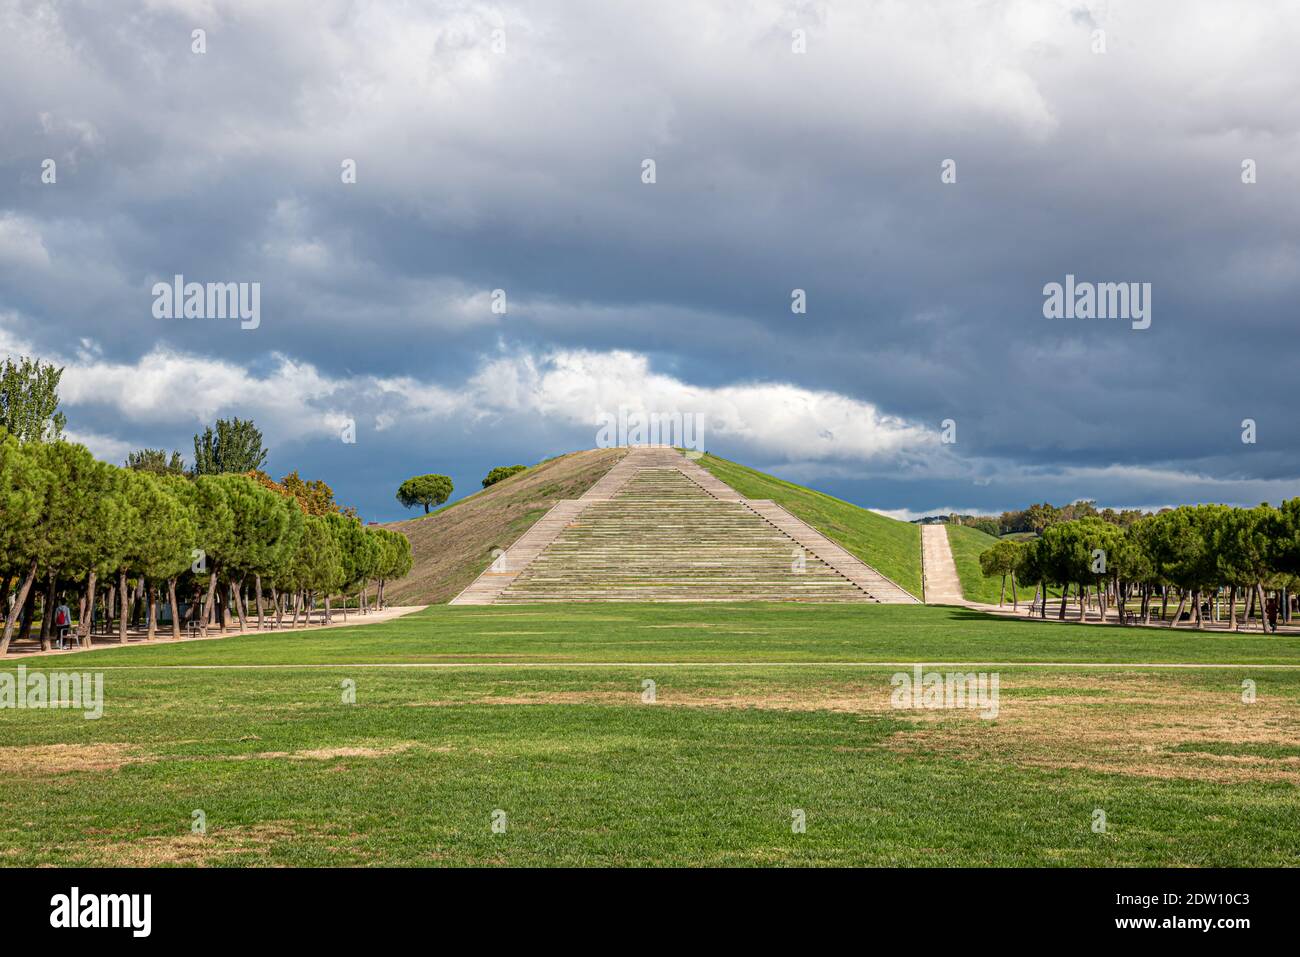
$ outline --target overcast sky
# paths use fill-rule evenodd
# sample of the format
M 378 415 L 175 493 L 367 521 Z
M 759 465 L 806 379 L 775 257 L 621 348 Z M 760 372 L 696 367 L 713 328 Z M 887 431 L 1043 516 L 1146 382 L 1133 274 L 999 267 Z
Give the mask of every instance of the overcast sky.
M 647 2 L 447 3 L 150 0 L 112 4 L 0 1 L 0 354 L 33 354 L 66 365 L 62 392 L 71 435 L 113 462 L 138 446 L 177 448 L 192 459 L 192 433 L 219 416 L 251 416 L 267 434 L 270 473 L 324 478 L 368 520 L 400 517 L 394 488 L 409 474 L 447 472 L 467 494 L 489 468 L 595 446 L 598 411 L 701 412 L 707 449 L 900 517 L 1092 498 L 1115 506 L 1274 501 L 1300 494 L 1300 323 L 1300 9 L 1296 4 L 1123 0 L 1107 2 Z M 1082 281 L 1151 283 L 1151 327 L 1120 320 L 1043 318 L 1044 286 L 1070 274 Z M 179 273 L 189 282 L 260 282 L 260 322 L 155 317 L 152 286 Z M 791 312 L 793 289 L 806 290 L 807 313 Z M 1255 420 L 1256 443 L 1242 443 L 1242 420 Z M 492 311 L 494 289 L 505 290 L 506 314 Z M 356 421 L 356 443 L 339 438 L 347 419 Z

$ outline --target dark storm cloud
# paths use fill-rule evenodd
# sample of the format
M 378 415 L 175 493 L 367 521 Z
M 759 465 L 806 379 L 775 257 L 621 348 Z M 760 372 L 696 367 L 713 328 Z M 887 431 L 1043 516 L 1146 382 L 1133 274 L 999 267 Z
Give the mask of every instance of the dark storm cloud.
M 887 509 L 1003 508 L 1046 497 L 1147 505 L 1204 498 L 1238 501 L 1300 492 L 1300 440 L 1289 383 L 1298 352 L 1291 330 L 1299 288 L 1296 74 L 1288 68 L 1300 21 L 1288 5 L 933 3 L 554 4 L 142 3 L 110 16 L 95 4 L 0 3 L 0 278 L 0 317 L 11 341 L 69 358 L 89 339 L 101 365 L 134 369 L 157 348 L 267 375 L 281 356 L 311 370 L 278 377 L 278 388 L 304 390 L 283 405 L 310 423 L 277 425 L 283 468 L 312 461 L 376 514 L 389 507 L 371 479 L 419 468 L 485 468 L 593 443 L 578 406 L 543 390 L 485 410 L 430 402 L 445 414 L 421 418 L 371 380 L 456 393 L 498 359 L 623 350 L 724 407 L 736 384 L 784 383 L 861 402 L 924 432 L 955 418 L 959 441 L 942 455 L 925 443 L 904 463 L 895 444 L 827 439 L 823 455 L 793 440 L 801 426 L 756 423 L 715 430 L 709 446 L 834 486 L 838 494 Z M 104 442 L 182 445 L 203 414 L 258 409 L 258 385 L 211 369 L 212 401 L 156 395 L 125 410 L 89 387 L 71 419 Z M 264 319 L 256 333 L 153 319 L 149 287 L 178 273 L 197 281 L 261 281 Z M 1152 283 L 1153 325 L 1042 318 L 1043 286 L 1070 273 L 1082 280 Z M 372 445 L 363 457 L 331 443 L 332 414 L 357 414 Z M 1259 421 L 1259 445 L 1240 443 L 1240 421 Z M 43 158 L 59 162 L 58 185 L 39 183 Z M 790 314 L 791 289 L 807 290 L 808 315 Z M 506 290 L 509 313 L 491 313 L 490 290 Z M 192 29 L 206 29 L 208 53 L 191 53 Z M 358 183 L 340 183 L 343 159 L 357 161 Z M 640 182 L 642 159 L 657 161 L 657 183 Z M 955 159 L 957 183 L 940 183 L 940 162 Z M 1257 161 L 1258 183 L 1240 181 L 1245 158 Z M 806 30 L 807 54 L 791 53 L 794 29 Z M 1105 30 L 1106 53 L 1093 53 L 1093 29 Z

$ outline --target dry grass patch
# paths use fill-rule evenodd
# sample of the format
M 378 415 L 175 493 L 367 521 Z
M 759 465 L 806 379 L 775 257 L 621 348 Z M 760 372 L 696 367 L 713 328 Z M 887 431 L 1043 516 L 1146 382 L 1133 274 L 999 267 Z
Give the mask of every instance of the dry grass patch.
M 320 829 L 308 828 L 285 821 L 269 821 L 254 825 L 214 828 L 204 835 L 189 833 L 179 835 L 145 836 L 116 835 L 113 839 L 78 844 L 68 850 L 75 856 L 77 864 L 118 867 L 207 866 L 236 855 L 252 854 L 259 858 L 265 857 L 274 846 L 299 839 L 306 835 L 318 836 L 328 834 Z
M 154 756 L 141 752 L 133 746 L 125 743 L 98 743 L 94 744 L 64 744 L 0 747 L 0 775 L 16 775 L 39 776 L 84 771 L 113 771 L 128 764 L 141 763 L 154 760 Z
M 899 754 L 934 755 L 1056 769 L 1075 769 L 1153 777 L 1219 781 L 1282 781 L 1300 784 L 1300 757 L 1292 753 L 1300 736 L 1300 708 L 1293 702 L 1264 696 L 1249 706 L 1240 700 L 1240 689 L 1227 679 L 1222 690 L 1212 690 L 1160 675 L 1129 673 L 1020 673 L 1001 673 L 998 718 L 986 721 L 976 709 L 899 710 L 892 707 L 888 678 L 793 687 L 774 684 L 771 689 L 684 689 L 659 685 L 654 704 L 643 703 L 639 688 L 543 691 L 417 702 L 411 706 L 464 706 L 595 705 L 612 706 L 713 708 L 887 715 L 905 719 L 915 727 L 891 735 L 886 746 Z M 1234 745 L 1284 749 L 1276 756 L 1232 752 Z
M 324 761 L 339 758 L 378 758 L 406 752 L 421 746 L 420 742 L 407 741 L 380 747 L 353 746 L 300 750 L 291 752 L 279 751 L 272 751 L 240 756 L 234 759 L 241 760 L 268 759 L 285 759 L 301 761 Z
M 1240 689 L 1226 682 L 1222 691 L 1205 690 L 1153 674 L 1081 674 L 1002 675 L 999 713 L 996 721 L 982 721 L 972 712 L 932 711 L 906 714 L 932 717 L 925 727 L 893 734 L 889 746 L 903 754 L 935 753 L 977 760 L 1007 760 L 1019 765 L 1222 782 L 1250 780 L 1300 783 L 1300 757 L 1220 754 L 1173 749 L 1190 744 L 1269 745 L 1291 748 L 1300 737 L 1300 711 L 1294 703 L 1263 698 L 1252 704 L 1241 703 Z M 1100 696 L 1079 693 L 1100 690 Z M 1033 696 L 1014 693 L 1033 690 Z

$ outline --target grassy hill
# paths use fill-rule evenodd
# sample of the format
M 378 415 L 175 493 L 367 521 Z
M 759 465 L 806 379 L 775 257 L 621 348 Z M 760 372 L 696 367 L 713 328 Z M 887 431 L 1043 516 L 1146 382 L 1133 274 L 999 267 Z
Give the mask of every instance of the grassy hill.
M 747 498 L 770 499 L 873 567 L 915 596 L 921 596 L 921 532 L 919 526 L 896 520 L 811 489 L 788 482 L 707 453 L 698 463 Z
M 961 584 L 963 595 L 967 600 L 997 604 L 1002 583 L 1000 578 L 987 579 L 983 576 L 978 559 L 980 554 L 997 543 L 999 539 L 973 527 L 947 524 L 946 526 L 950 546 Z M 1008 581 L 1007 601 L 1010 601 L 1010 585 Z
M 387 597 L 392 604 L 446 603 L 486 569 L 495 548 L 506 549 L 549 510 L 558 500 L 578 498 L 626 454 L 626 449 L 612 448 L 576 452 L 550 459 L 425 516 L 388 525 L 406 534 L 412 543 L 415 564 L 409 576 L 388 586 Z
M 962 587 L 963 595 L 967 600 L 997 604 L 1001 589 L 1001 578 L 984 578 L 978 560 L 980 554 L 1001 540 L 976 528 L 948 524 L 947 528 L 949 543 Z M 1017 584 L 1017 593 L 1020 600 L 1026 602 L 1031 601 L 1034 594 L 1034 587 Z M 1005 602 L 1010 605 L 1012 599 L 1011 582 L 1007 579 Z M 1052 590 L 1051 594 L 1059 594 L 1059 590 Z M 1002 540 L 1007 540 L 1011 536 L 1004 536 Z M 1029 533 L 1029 539 L 1036 537 Z

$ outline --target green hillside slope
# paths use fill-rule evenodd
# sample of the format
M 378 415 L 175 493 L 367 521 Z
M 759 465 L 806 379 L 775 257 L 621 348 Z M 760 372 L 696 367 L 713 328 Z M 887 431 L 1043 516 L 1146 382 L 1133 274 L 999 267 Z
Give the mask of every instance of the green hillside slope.
M 998 603 L 1001 584 L 1001 578 L 986 579 L 983 575 L 978 560 L 980 554 L 997 543 L 998 539 L 976 528 L 949 524 L 945 526 L 947 530 L 949 543 L 962 587 L 963 597 L 968 600 L 994 604 Z M 1010 584 L 1008 580 L 1007 601 L 1011 599 Z
M 981 553 L 1000 540 L 975 527 L 946 525 L 950 546 L 966 600 L 994 604 L 998 603 L 1002 585 L 1000 577 L 988 579 L 983 576 L 978 560 Z M 1018 598 L 1024 602 L 1031 601 L 1034 595 L 1034 586 L 1017 585 Z M 1012 602 L 1011 582 L 1009 577 L 1006 586 L 1005 601 L 1009 606 Z M 1055 589 L 1050 594 L 1060 594 Z
M 448 602 L 485 569 L 492 559 L 493 548 L 508 548 L 559 500 L 578 498 L 626 454 L 626 449 L 612 448 L 577 452 L 550 459 L 428 515 L 387 526 L 406 534 L 412 543 L 414 566 L 409 576 L 388 586 L 386 597 L 393 605 Z
M 788 482 L 707 453 L 698 463 L 747 498 L 770 499 L 873 567 L 915 596 L 921 596 L 921 533 L 918 525 L 896 520 L 805 487 Z

